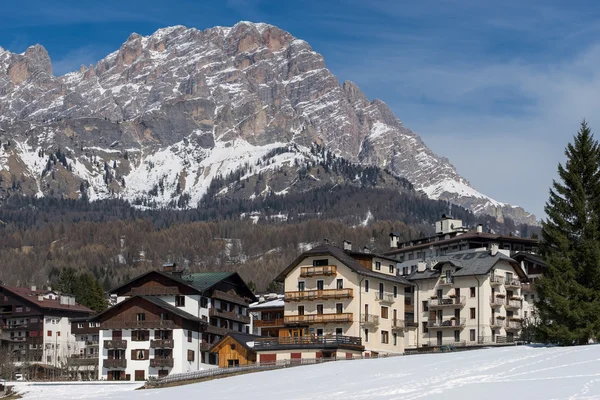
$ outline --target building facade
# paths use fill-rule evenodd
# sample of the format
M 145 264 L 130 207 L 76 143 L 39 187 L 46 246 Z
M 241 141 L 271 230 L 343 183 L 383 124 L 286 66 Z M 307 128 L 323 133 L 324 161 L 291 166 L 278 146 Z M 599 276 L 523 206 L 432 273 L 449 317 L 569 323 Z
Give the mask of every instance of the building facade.
M 258 336 L 274 337 L 278 337 L 280 329 L 285 328 L 284 319 L 284 295 L 272 293 L 261 296 L 258 296 L 258 301 L 249 305 L 249 309 L 251 317 L 251 333 Z

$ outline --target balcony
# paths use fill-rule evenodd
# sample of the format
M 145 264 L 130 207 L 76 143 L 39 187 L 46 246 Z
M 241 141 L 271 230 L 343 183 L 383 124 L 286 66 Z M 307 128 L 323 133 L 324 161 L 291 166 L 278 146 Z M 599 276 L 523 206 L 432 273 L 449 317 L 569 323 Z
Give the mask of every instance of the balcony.
M 173 367 L 174 363 L 174 359 L 171 357 L 156 357 L 151 359 L 150 360 L 150 366 L 156 368 L 168 368 Z
M 392 330 L 397 330 L 404 329 L 405 327 L 405 321 L 401 319 L 393 319 L 392 322 Z
M 519 280 L 511 279 L 512 280 L 506 279 L 504 283 L 505 287 L 508 288 L 519 288 L 521 287 L 521 283 Z
M 150 347 L 153 348 L 163 348 L 172 349 L 174 346 L 174 341 L 171 339 L 161 339 L 157 340 L 151 340 L 150 343 Z
M 414 313 L 414 305 L 412 304 L 405 304 L 405 313 Z
M 127 347 L 127 341 L 125 340 L 104 340 L 104 345 L 102 346 L 106 349 L 126 349 Z
M 453 286 L 454 283 L 453 278 L 454 277 L 441 276 L 438 282 L 438 286 Z
M 505 323 L 505 319 L 501 318 L 492 318 L 494 317 L 490 318 L 490 326 L 492 329 L 496 329 L 504 327 Z
M 2 328 L 6 330 L 24 330 L 28 329 L 28 325 L 26 324 L 6 324 L 8 325 L 3 325 Z
M 286 325 L 296 325 L 315 324 L 338 323 L 351 323 L 353 320 L 353 313 L 332 313 L 330 314 L 321 314 L 301 315 L 285 316 L 284 321 Z
M 520 321 L 510 320 L 506 322 L 506 324 L 505 329 L 508 331 L 517 331 L 522 329 L 522 322 Z
M 279 327 L 284 325 L 284 319 L 282 318 L 276 318 L 278 319 L 266 320 L 254 320 L 253 325 L 254 323 L 254 327 Z
M 152 286 L 150 287 L 138 287 L 132 288 L 130 292 L 131 296 L 140 295 L 179 295 L 179 290 L 177 286 Z
M 200 345 L 200 351 L 204 352 L 209 351 L 214 344 L 213 343 L 203 342 Z
M 103 368 L 110 369 L 125 369 L 127 365 L 127 360 L 124 358 L 120 359 L 103 359 Z
M 103 322 L 100 329 L 104 330 L 109 329 L 134 329 L 138 328 L 155 329 L 175 329 L 175 323 L 171 320 L 140 321 L 119 321 L 115 321 Z
M 86 346 L 99 346 L 99 340 L 86 340 L 85 343 Z
M 312 266 L 310 267 L 301 267 L 301 271 L 300 276 L 302 277 L 325 276 L 333 276 L 337 274 L 337 266 Z
M 375 326 L 379 324 L 379 316 L 372 314 L 366 314 L 362 313 L 360 319 L 360 324 L 364 326 Z
M 465 305 L 465 296 L 459 296 L 457 297 L 446 297 L 431 299 L 428 302 L 428 307 L 433 309 L 437 308 L 452 307 L 461 307 Z
M 97 356 L 84 356 L 74 355 L 67 358 L 67 365 L 72 366 L 97 366 L 99 360 Z
M 223 300 L 229 302 L 239 305 L 246 306 L 249 302 L 249 301 L 242 297 L 237 295 L 238 294 L 233 294 L 217 290 L 216 289 L 213 293 L 212 298 L 215 299 Z
M 222 327 L 218 327 L 213 325 L 210 325 L 206 326 L 205 332 L 216 335 L 223 336 L 227 335 L 228 332 L 230 332 L 230 329 Z
M 500 276 L 492 275 L 490 278 L 490 285 L 493 286 L 500 286 L 504 283 L 505 279 L 504 277 Z
M 511 310 L 520 309 L 522 305 L 522 304 L 521 300 L 508 300 L 505 305 L 506 309 L 513 309 Z
M 441 329 L 462 328 L 465 326 L 466 320 L 465 318 L 461 318 L 457 319 L 439 320 L 437 319 L 433 320 L 429 320 L 427 324 L 428 328 Z
M 314 290 L 310 290 L 289 292 L 285 292 L 284 300 L 288 302 L 291 301 L 304 301 L 319 300 L 338 299 L 353 298 L 353 289 L 349 288 L 350 289 L 336 289 Z
M 215 308 L 209 308 L 209 316 L 213 317 L 217 317 L 225 319 L 230 320 L 244 324 L 250 324 L 250 317 L 247 315 L 242 315 L 235 312 L 227 311 Z
M 388 303 L 390 304 L 394 302 L 395 300 L 395 296 L 394 298 L 393 294 L 381 292 L 376 292 L 375 295 L 375 299 L 380 302 L 384 303 Z
M 493 307 L 500 307 L 505 304 L 505 298 L 496 297 L 494 296 L 490 296 L 490 306 Z
M 340 348 L 344 349 L 363 350 L 362 339 L 359 337 L 337 335 L 333 336 L 321 336 L 317 337 L 313 336 L 289 337 L 262 338 L 255 340 L 254 350 L 267 350 L 304 349 L 335 349 Z

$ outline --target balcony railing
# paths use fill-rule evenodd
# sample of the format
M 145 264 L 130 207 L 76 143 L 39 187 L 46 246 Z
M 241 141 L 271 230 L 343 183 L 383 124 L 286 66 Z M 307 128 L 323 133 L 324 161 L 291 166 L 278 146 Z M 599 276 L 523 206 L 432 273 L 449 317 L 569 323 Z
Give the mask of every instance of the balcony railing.
M 505 304 L 505 298 L 500 298 L 492 295 L 491 297 L 490 295 L 490 305 L 493 307 L 500 307 Z
M 126 349 L 127 347 L 127 341 L 125 340 L 104 340 L 104 345 L 102 346 L 106 349 Z
M 98 365 L 98 357 L 97 355 L 93 356 L 84 356 L 74 355 L 67 358 L 67 363 L 68 365 L 77 366 L 93 366 Z
M 376 292 L 375 295 L 375 299 L 378 301 L 385 303 L 393 303 L 395 300 L 395 298 L 393 294 L 381 292 Z
M 505 287 L 510 288 L 519 288 L 521 287 L 521 283 L 519 280 L 513 279 L 506 279 L 504 283 Z
M 324 276 L 331 276 L 337 274 L 337 266 L 312 266 L 310 267 L 301 267 L 301 271 L 300 275 L 301 277 Z
M 239 305 L 241 305 L 246 306 L 248 302 L 250 301 L 236 294 L 227 293 L 222 291 L 216 290 L 213 293 L 212 298 L 216 299 L 223 300 Z
M 130 290 L 132 296 L 139 295 L 175 295 L 179 294 L 179 289 L 175 286 L 153 286 L 149 287 L 135 287 Z
M 254 320 L 253 324 L 254 324 L 255 327 L 274 327 L 283 326 L 284 324 L 284 319 L 282 318 L 276 318 L 278 319 L 266 320 Z
M 120 369 L 125 369 L 127 365 L 127 360 L 124 358 L 120 359 L 103 359 L 103 367 L 109 369 L 117 368 Z
M 209 333 L 221 336 L 225 336 L 229 331 L 230 333 L 230 329 L 222 327 L 218 327 L 213 325 L 207 325 L 205 329 L 206 332 Z
M 447 328 L 464 327 L 466 322 L 466 318 L 460 318 L 456 319 L 440 320 L 437 319 L 428 321 L 427 325 L 429 328 L 433 328 L 442 329 Z
M 173 367 L 174 363 L 174 359 L 171 357 L 156 357 L 151 359 L 150 360 L 150 366 L 155 368 L 160 367 Z
M 533 284 L 529 283 L 524 283 L 526 284 L 521 284 L 521 291 L 532 291 L 533 289 Z
M 250 317 L 246 315 L 242 315 L 234 312 L 222 310 L 215 308 L 210 308 L 209 312 L 209 316 L 222 318 L 234 321 L 239 322 L 243 324 L 250 324 Z
M 414 313 L 414 305 L 412 304 L 405 304 L 405 313 Z
M 505 323 L 505 319 L 495 318 L 491 317 L 490 320 L 490 327 L 493 328 L 500 328 L 504 327 Z
M 405 321 L 401 319 L 392 319 L 392 329 L 395 330 L 400 329 L 404 329 L 405 325 Z
M 160 339 L 156 340 L 151 340 L 150 343 L 150 347 L 153 348 L 167 348 L 172 349 L 174 346 L 174 341 L 171 339 Z
M 274 350 L 288 348 L 333 348 L 331 349 L 340 348 L 363 349 L 362 343 L 362 339 L 359 337 L 337 335 L 333 336 L 311 336 L 289 337 L 261 338 L 255 340 L 254 349 L 257 350 Z
M 331 314 L 319 314 L 301 315 L 285 316 L 284 319 L 285 324 L 290 325 L 306 324 L 329 323 L 351 323 L 353 319 L 353 313 L 333 313 Z
M 175 323 L 171 320 L 140 321 L 116 321 L 110 321 L 101 323 L 101 329 L 133 329 L 137 328 L 158 329 L 175 329 Z
M 378 315 L 370 314 L 366 314 L 362 313 L 360 319 L 360 324 L 366 326 L 371 325 L 371 326 L 380 324 L 379 323 L 379 317 Z
M 510 320 L 506 322 L 505 330 L 510 331 L 518 330 L 522 329 L 522 322 L 520 321 L 510 321 Z
M 99 340 L 86 340 L 85 343 L 86 346 L 98 346 L 99 344 Z
M 452 286 L 454 282 L 453 277 L 441 276 L 438 282 L 439 287 L 440 286 Z
M 490 278 L 490 285 L 493 286 L 500 286 L 505 283 L 505 279 L 503 276 L 491 275 Z
M 465 306 L 465 296 L 458 296 L 456 297 L 446 297 L 431 299 L 428 302 L 429 308 L 437 308 L 448 307 Z
M 3 329 L 8 330 L 14 329 L 15 330 L 28 329 L 28 324 L 8 324 L 2 326 Z
M 509 309 L 517 309 L 521 308 L 522 304 L 523 303 L 519 300 L 508 300 L 505 305 L 506 308 Z
M 284 300 L 289 302 L 290 301 L 302 301 L 319 300 L 336 299 L 353 298 L 353 289 L 349 288 L 347 289 L 336 289 L 314 290 L 310 290 L 289 292 L 285 292 Z
M 200 351 L 209 351 L 213 345 L 212 343 L 204 342 L 203 341 L 200 345 Z

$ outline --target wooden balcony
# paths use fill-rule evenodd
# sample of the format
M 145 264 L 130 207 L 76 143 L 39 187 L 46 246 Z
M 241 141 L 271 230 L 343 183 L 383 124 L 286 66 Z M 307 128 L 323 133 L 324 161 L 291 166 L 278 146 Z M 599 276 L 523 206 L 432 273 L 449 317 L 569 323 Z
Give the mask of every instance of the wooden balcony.
M 465 326 L 466 320 L 465 318 L 460 318 L 458 319 L 453 319 L 441 320 L 441 321 L 437 319 L 433 320 L 429 320 L 427 324 L 428 328 L 437 329 L 443 329 L 462 328 Z
M 203 341 L 200 345 L 200 351 L 207 352 L 205 351 L 210 351 L 210 350 L 213 345 L 212 343 L 204 342 Z
M 67 358 L 67 365 L 72 366 L 97 366 L 99 362 L 99 360 L 97 356 L 91 357 L 93 356 L 84 356 L 74 355 Z
M 254 350 L 260 351 L 269 350 L 298 349 L 306 348 L 309 349 L 334 349 L 341 348 L 363 350 L 362 341 L 360 337 L 336 335 L 332 336 L 311 336 L 289 337 L 261 338 L 255 340 Z
M 250 301 L 250 300 L 237 295 L 238 294 L 234 294 L 223 292 L 224 291 L 215 290 L 213 293 L 212 298 L 222 300 L 239 305 L 246 306 Z
M 226 328 L 209 325 L 205 327 L 205 332 L 221 336 L 225 336 L 231 330 Z
M 534 284 L 528 283 L 524 283 L 526 284 L 521 284 L 521 291 L 528 291 L 526 292 L 532 291 L 534 290 L 533 285 Z
M 453 286 L 454 282 L 453 277 L 451 277 L 441 276 L 438 282 L 438 286 Z
M 351 323 L 353 320 L 353 313 L 333 313 L 331 314 L 319 314 L 301 315 L 285 316 L 284 321 L 286 325 L 298 325 L 315 324 L 338 323 Z
M 504 277 L 500 276 L 492 275 L 490 278 L 490 285 L 493 286 L 500 286 L 504 283 L 505 279 Z
M 389 293 L 380 292 L 376 292 L 375 295 L 375 299 L 380 302 L 382 303 L 386 303 L 391 304 L 394 302 L 396 298 L 394 298 L 393 294 Z
M 109 321 L 101 323 L 101 328 L 99 328 L 103 330 L 110 329 L 135 329 L 139 328 L 154 329 L 175 329 L 175 323 L 171 320 L 140 321 L 120 321 Z
M 438 308 L 451 307 L 463 307 L 465 304 L 465 296 L 459 296 L 457 297 L 446 297 L 431 299 L 428 302 L 428 307 L 434 309 Z
M 250 316 L 246 315 L 242 315 L 234 312 L 222 310 L 213 307 L 209 309 L 209 316 L 221 318 L 225 319 L 230 320 L 244 324 L 250 324 Z
M 490 327 L 493 329 L 498 329 L 504 327 L 505 323 L 505 319 L 495 318 L 491 317 L 493 318 L 490 318 Z
M 174 341 L 171 339 L 161 339 L 157 340 L 151 340 L 150 343 L 150 347 L 153 348 L 165 348 L 170 349 L 174 348 Z
M 177 286 L 150 286 L 146 287 L 135 287 L 130 290 L 130 294 L 133 296 L 138 295 L 175 295 L 179 294 L 179 290 Z
M 110 369 L 125 369 L 127 365 L 127 360 L 124 358 L 120 359 L 103 359 L 103 368 Z
M 511 310 L 519 309 L 522 307 L 522 303 L 521 300 L 507 300 L 505 307 L 507 309 L 513 309 Z
M 102 346 L 106 349 L 126 349 L 127 347 L 127 341 L 125 340 L 104 340 L 104 345 Z
M 377 326 L 379 323 L 379 317 L 378 315 L 370 314 L 366 314 L 362 313 L 360 319 L 360 324 L 364 326 Z
M 7 330 L 25 330 L 29 328 L 28 325 L 29 324 L 8 324 L 2 326 L 2 329 Z
M 278 319 L 266 320 L 254 320 L 253 323 L 255 327 L 277 327 L 284 326 L 284 319 L 282 318 L 276 318 Z
M 300 276 L 302 277 L 325 276 L 333 276 L 337 274 L 337 266 L 311 266 L 309 267 L 301 267 L 301 271 Z
M 392 330 L 397 330 L 404 329 L 405 327 L 405 321 L 401 319 L 392 319 Z
M 504 283 L 505 287 L 508 288 L 519 288 L 521 287 L 521 283 L 519 280 L 513 279 L 512 280 L 506 279 Z
M 490 306 L 493 307 L 500 307 L 505 304 L 505 298 L 496 297 L 494 296 L 490 296 Z
M 405 304 L 405 313 L 414 313 L 414 305 L 412 304 Z
M 288 302 L 291 301 L 306 301 L 317 300 L 338 299 L 353 298 L 353 289 L 350 288 L 346 289 L 336 289 L 314 290 L 310 290 L 289 292 L 285 292 L 284 300 Z
M 167 368 L 173 367 L 174 363 L 174 359 L 171 357 L 157 357 L 150 359 L 150 366 L 156 368 L 166 367 Z

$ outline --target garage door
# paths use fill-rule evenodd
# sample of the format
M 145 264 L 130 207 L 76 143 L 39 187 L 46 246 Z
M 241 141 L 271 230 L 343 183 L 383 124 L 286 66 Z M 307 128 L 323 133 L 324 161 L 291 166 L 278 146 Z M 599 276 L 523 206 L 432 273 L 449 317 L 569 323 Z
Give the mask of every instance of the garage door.
M 270 363 L 275 363 L 276 361 L 276 354 L 260 354 L 260 362 L 261 364 Z

